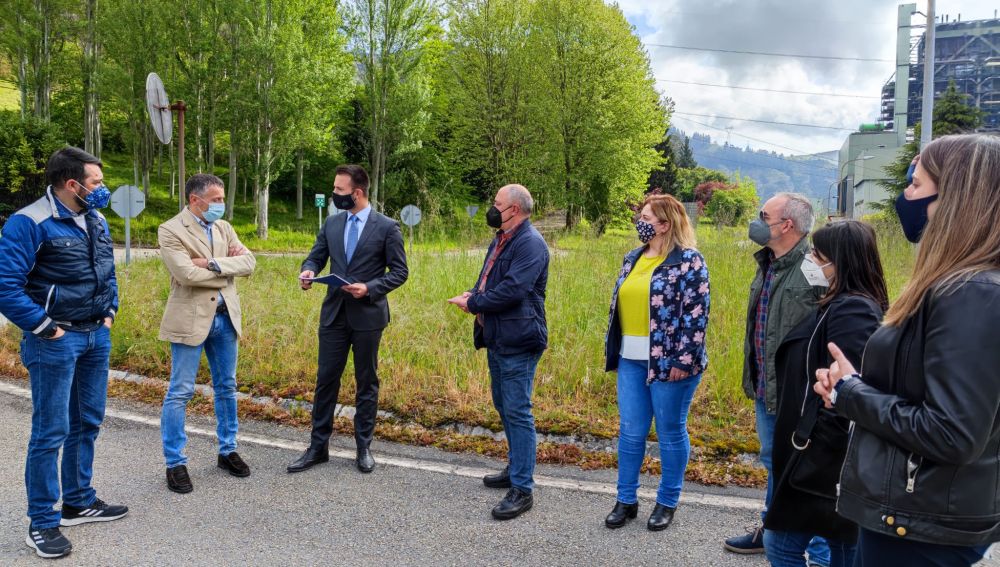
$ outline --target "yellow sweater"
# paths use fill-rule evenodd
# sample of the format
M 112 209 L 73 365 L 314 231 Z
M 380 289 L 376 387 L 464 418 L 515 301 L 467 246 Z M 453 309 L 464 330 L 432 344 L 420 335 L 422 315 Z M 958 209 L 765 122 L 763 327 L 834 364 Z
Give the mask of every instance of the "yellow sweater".
M 619 289 L 618 298 L 618 313 L 623 335 L 638 336 L 648 336 L 650 321 L 650 293 L 651 277 L 654 269 L 664 261 L 665 257 L 657 257 L 649 258 L 641 255 L 635 265 Z

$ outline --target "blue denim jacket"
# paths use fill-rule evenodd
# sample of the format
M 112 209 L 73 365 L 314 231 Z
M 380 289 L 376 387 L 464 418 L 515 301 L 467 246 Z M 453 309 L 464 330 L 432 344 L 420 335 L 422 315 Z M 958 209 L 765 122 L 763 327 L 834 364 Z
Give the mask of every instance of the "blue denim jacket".
M 670 369 L 675 367 L 693 375 L 702 373 L 707 368 L 706 335 L 710 302 L 708 268 L 703 256 L 695 249 L 676 247 L 653 272 L 650 285 L 650 349 L 647 382 L 668 380 Z M 626 253 L 612 296 L 606 345 L 606 371 L 616 370 L 622 341 L 621 325 L 617 314 L 619 289 L 644 250 L 645 245 Z

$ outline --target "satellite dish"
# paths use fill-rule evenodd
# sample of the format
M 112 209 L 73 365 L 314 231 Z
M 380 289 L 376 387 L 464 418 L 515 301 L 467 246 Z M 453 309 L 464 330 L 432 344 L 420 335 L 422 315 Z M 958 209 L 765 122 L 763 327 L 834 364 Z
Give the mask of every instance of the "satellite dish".
M 169 144 L 172 138 L 173 120 L 169 101 L 162 82 L 156 73 L 152 72 L 147 76 L 146 85 L 146 94 L 147 108 L 154 132 L 161 143 Z

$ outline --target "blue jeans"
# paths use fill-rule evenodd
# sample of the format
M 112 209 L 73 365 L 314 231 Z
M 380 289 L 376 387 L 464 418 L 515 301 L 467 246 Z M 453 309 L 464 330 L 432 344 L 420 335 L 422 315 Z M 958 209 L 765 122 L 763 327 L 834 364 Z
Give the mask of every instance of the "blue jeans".
M 640 470 L 645 456 L 646 442 L 654 416 L 659 445 L 662 471 L 656 499 L 657 503 L 673 508 L 677 506 L 690 453 L 690 443 L 686 425 L 689 408 L 701 378 L 700 374 L 675 382 L 656 381 L 647 386 L 648 362 L 618 358 L 617 389 L 620 420 L 620 431 L 618 447 L 618 469 L 617 500 L 626 504 L 636 504 Z
M 509 448 L 508 456 L 511 486 L 531 494 L 533 488 L 533 473 L 536 461 L 536 435 L 531 400 L 535 370 L 542 353 L 524 353 L 512 355 L 501 355 L 488 350 L 487 357 L 491 380 L 491 392 L 494 405 L 500 416 Z
M 764 509 L 761 513 L 761 519 L 762 525 L 773 494 L 773 481 L 772 477 L 773 463 L 772 458 L 774 438 L 774 432 L 776 424 L 776 414 L 767 413 L 765 401 L 757 397 L 755 401 L 756 427 L 760 444 L 760 459 L 768 474 Z M 808 547 L 810 562 L 820 565 L 830 565 L 831 557 L 830 549 L 824 539 L 818 536 L 813 538 Z
M 974 546 L 954 546 L 928 543 L 881 534 L 862 528 L 859 532 L 859 537 L 855 567 L 883 567 L 891 565 L 951 566 L 969 566 L 982 559 L 989 548 L 990 544 Z
M 34 527 L 39 529 L 55 527 L 60 523 L 61 513 L 53 508 L 60 498 L 59 452 L 62 448 L 61 489 L 63 503 L 77 507 L 87 507 L 95 501 L 97 495 L 91 486 L 95 441 L 105 414 L 110 348 L 110 331 L 103 326 L 88 332 L 67 332 L 59 339 L 41 339 L 27 332 L 21 341 L 21 360 L 29 372 L 32 397 L 32 424 L 25 469 L 25 480 L 28 502 L 28 514 Z
M 236 368 L 238 349 L 238 337 L 227 313 L 215 316 L 212 326 L 206 339 L 200 346 L 190 346 L 178 343 L 171 343 L 172 361 L 170 382 L 161 413 L 161 432 L 164 454 L 167 468 L 187 464 L 187 458 L 183 452 L 187 439 L 184 429 L 187 402 L 193 397 L 196 378 L 203 349 L 207 357 L 211 373 L 214 392 L 214 405 L 217 422 L 217 433 L 220 455 L 227 455 L 236 450 L 236 437 L 238 429 L 236 395 Z
M 813 534 L 800 532 L 765 530 L 763 540 L 766 556 L 772 567 L 806 567 L 805 554 L 814 538 Z M 826 564 L 832 567 L 853 567 L 856 550 L 856 545 L 852 543 L 847 543 L 834 540 L 825 540 L 828 546 L 828 559 L 824 562 L 810 555 L 810 563 Z

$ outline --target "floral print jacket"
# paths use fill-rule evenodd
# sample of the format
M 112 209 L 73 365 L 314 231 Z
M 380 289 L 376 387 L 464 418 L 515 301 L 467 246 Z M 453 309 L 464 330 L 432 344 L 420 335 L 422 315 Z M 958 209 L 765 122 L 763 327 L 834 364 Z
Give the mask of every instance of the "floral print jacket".
M 650 347 L 647 383 L 667 380 L 673 366 L 694 375 L 700 374 L 707 368 L 708 360 L 705 343 L 710 301 L 708 268 L 703 256 L 695 249 L 676 247 L 653 272 L 650 286 Z M 606 371 L 617 370 L 622 338 L 621 326 L 617 313 L 619 289 L 644 250 L 644 246 L 626 253 L 612 296 L 606 345 Z

